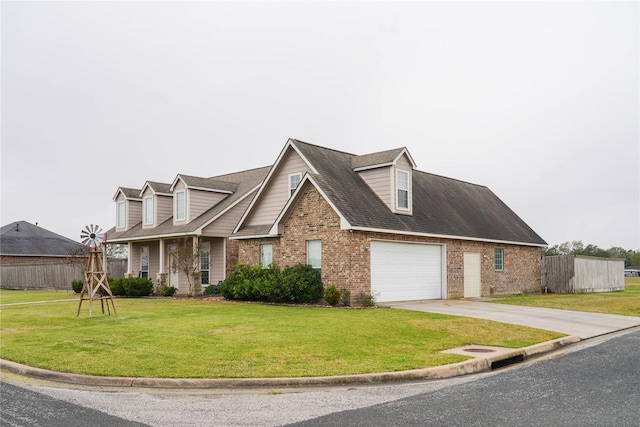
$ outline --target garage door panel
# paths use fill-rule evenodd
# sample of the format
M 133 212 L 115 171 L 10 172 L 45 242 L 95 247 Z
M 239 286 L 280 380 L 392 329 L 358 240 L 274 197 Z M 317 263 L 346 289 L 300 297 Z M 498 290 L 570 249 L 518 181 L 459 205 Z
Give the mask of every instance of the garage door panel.
M 438 245 L 428 245 L 392 242 L 373 241 L 371 245 L 371 269 L 372 291 L 377 297 L 377 301 L 382 302 L 424 299 L 442 299 L 442 247 Z

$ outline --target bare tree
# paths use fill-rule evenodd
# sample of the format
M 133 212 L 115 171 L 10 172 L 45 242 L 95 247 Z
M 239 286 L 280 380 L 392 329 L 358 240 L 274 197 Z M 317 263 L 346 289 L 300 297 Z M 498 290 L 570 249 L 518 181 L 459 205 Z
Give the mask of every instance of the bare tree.
M 200 294 L 202 290 L 201 282 L 200 263 L 200 249 L 199 238 L 195 236 L 193 237 L 186 237 L 173 241 L 171 247 L 171 251 L 175 256 L 178 270 L 182 272 L 187 276 L 189 287 L 188 295 L 191 296 Z

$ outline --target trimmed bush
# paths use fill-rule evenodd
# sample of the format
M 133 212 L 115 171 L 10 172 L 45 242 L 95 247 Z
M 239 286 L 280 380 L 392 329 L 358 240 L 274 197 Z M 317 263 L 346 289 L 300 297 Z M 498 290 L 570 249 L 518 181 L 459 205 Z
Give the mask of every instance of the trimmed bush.
M 73 280 L 71 283 L 72 290 L 77 294 L 81 293 L 84 284 L 83 280 L 79 279 L 77 280 Z
M 176 292 L 177 290 L 178 289 L 173 286 L 165 286 L 160 293 L 161 293 L 162 296 L 168 297 L 173 296 Z
M 153 290 L 153 284 L 151 280 L 146 278 L 140 278 L 133 277 L 129 278 L 116 278 L 118 279 L 109 278 L 109 285 L 113 295 L 116 296 L 128 296 L 130 297 L 147 296 L 151 294 Z
M 204 288 L 203 294 L 204 296 L 219 295 L 220 293 L 220 286 L 217 284 L 211 284 Z
M 284 303 L 314 303 L 323 296 L 323 288 L 319 273 L 310 266 L 301 264 L 291 267 L 287 266 L 281 271 L 277 265 L 271 265 L 270 268 L 264 269 L 258 265 L 251 266 L 239 264 L 236 269 L 220 286 L 220 293 L 227 299 Z
M 328 304 L 332 306 L 336 306 L 340 300 L 341 294 L 338 290 L 335 285 L 331 285 L 324 290 L 324 301 L 328 303 Z
M 348 289 L 344 288 L 343 287 L 340 291 L 340 300 L 343 305 L 348 306 L 350 305 L 350 292 Z
M 113 295 L 116 296 L 126 296 L 126 293 L 123 284 L 124 278 L 116 278 L 118 279 L 113 279 L 109 280 L 109 285 Z
M 123 285 L 125 292 L 126 296 L 132 297 L 139 296 L 147 296 L 151 294 L 153 290 L 153 284 L 151 280 L 147 278 L 123 278 Z

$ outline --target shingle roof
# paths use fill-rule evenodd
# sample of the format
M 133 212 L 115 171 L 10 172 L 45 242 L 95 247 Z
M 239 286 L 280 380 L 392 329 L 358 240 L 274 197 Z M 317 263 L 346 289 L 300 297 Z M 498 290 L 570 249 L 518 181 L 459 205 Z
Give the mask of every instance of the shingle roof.
M 171 217 L 156 227 L 152 228 L 143 229 L 141 222 L 130 229 L 122 232 L 116 232 L 115 227 L 108 231 L 108 241 L 131 239 L 142 239 L 146 237 L 180 234 L 184 235 L 195 232 L 246 195 L 263 181 L 271 167 L 265 167 L 256 169 L 209 178 L 210 182 L 225 182 L 233 185 L 236 189 L 234 193 L 228 196 L 193 220 L 183 225 L 173 226 L 173 217 Z
M 487 187 L 414 170 L 412 187 L 413 191 L 413 215 L 394 214 L 383 201 L 374 193 L 357 172 L 353 171 L 354 157 L 361 157 L 295 140 L 290 140 L 296 147 L 315 168 L 319 174 L 312 174 L 315 180 L 336 208 L 353 227 L 390 230 L 399 232 L 420 233 L 485 240 L 511 242 L 539 245 L 546 245 L 545 241 L 535 232 Z M 390 157 L 392 150 L 378 157 Z M 377 157 L 373 154 L 369 159 Z
M 141 189 L 137 189 L 121 187 L 118 189 L 124 194 L 127 199 L 139 199 L 140 195 Z
M 207 189 L 214 190 L 221 190 L 227 192 L 235 192 L 238 187 L 238 183 L 236 182 L 225 181 L 220 179 L 214 178 L 208 178 L 196 177 L 187 175 L 179 174 L 178 176 L 183 180 L 187 187 Z
M 382 165 L 386 164 L 391 163 L 397 158 L 404 149 L 405 148 L 399 148 L 365 155 L 352 156 L 351 163 L 351 168 L 354 169 L 364 168 L 377 165 Z
M 64 257 L 83 254 L 84 246 L 79 243 L 38 226 L 32 224 L 25 221 L 19 221 L 3 226 L 0 230 L 0 254 L 4 255 L 21 256 L 31 256 Z
M 145 182 L 155 193 L 166 194 L 171 194 L 171 184 L 167 183 L 163 183 L 150 181 Z

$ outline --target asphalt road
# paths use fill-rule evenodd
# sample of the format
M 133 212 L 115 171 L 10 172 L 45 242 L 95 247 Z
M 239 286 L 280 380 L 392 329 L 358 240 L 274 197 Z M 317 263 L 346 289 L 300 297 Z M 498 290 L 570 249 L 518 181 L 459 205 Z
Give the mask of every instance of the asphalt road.
M 366 408 L 336 413 L 292 425 L 308 427 L 315 426 L 590 426 L 598 427 L 609 426 L 640 426 L 640 332 L 635 332 L 569 355 L 460 385 Z
M 0 391 L 0 425 L 8 427 L 77 427 L 100 426 L 127 427 L 145 426 L 146 425 L 109 415 L 103 412 L 87 408 L 61 400 L 52 398 L 40 393 L 34 392 L 2 381 Z
M 300 390 L 201 390 L 141 390 L 64 388 L 26 380 L 18 387 L 5 381 L 20 382 L 20 378 L 4 375 L 1 396 L 1 426 L 132 426 L 139 425 L 162 426 L 274 426 L 278 425 L 315 426 L 609 426 L 640 426 L 640 330 L 616 336 L 591 340 L 542 360 L 529 362 L 499 371 L 445 380 L 413 383 Z

